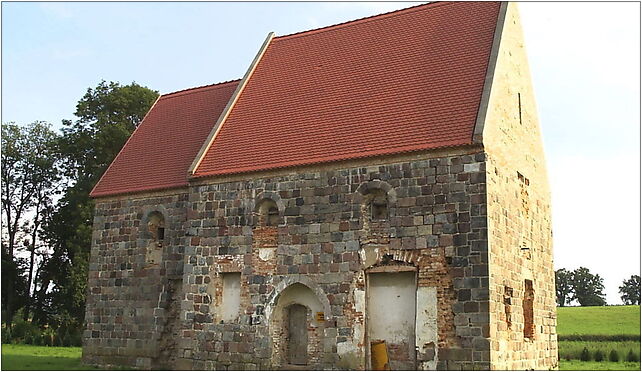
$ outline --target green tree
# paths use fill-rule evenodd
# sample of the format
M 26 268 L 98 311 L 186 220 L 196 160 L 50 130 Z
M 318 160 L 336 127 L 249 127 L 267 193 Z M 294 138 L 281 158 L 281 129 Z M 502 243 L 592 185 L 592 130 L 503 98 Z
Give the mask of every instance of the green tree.
M 563 268 L 555 271 L 556 297 L 558 306 L 562 307 L 568 304 L 571 300 L 573 289 L 573 273 Z
M 640 305 L 640 275 L 633 275 L 627 280 L 623 280 L 623 285 L 619 287 L 619 291 L 622 300 L 625 305 Z
M 592 274 L 587 268 L 581 267 L 573 271 L 573 289 L 572 300 L 577 300 L 581 306 L 602 306 L 606 305 L 605 294 L 603 293 L 604 289 L 603 280 L 598 274 Z
M 10 258 L 8 248 L 3 244 L 2 250 L 1 271 L 1 281 L 2 319 L 11 329 L 12 322 L 11 321 L 17 310 L 25 305 L 28 298 L 28 290 L 26 273 L 27 271 L 27 265 L 26 260 L 16 257 Z
M 31 253 L 28 268 L 27 289 L 25 303 L 27 307 L 23 313 L 25 318 L 29 317 L 30 291 L 35 264 L 35 251 L 40 242 L 39 235 L 41 224 L 47 213 L 51 208 L 60 176 L 56 146 L 57 136 L 48 123 L 37 121 L 26 126 L 20 126 L 10 123 L 2 125 L 2 144 L 1 165 L 3 225 L 2 223 L 3 257 L 5 265 L 19 267 L 15 261 L 15 250 L 19 247 L 23 247 Z M 7 288 L 6 301 L 3 305 L 6 316 L 5 320 L 9 326 L 18 302 L 14 295 L 19 294 L 11 288 Z M 17 244 L 22 239 L 22 245 Z
M 36 301 L 43 306 L 37 318 L 41 322 L 57 321 L 69 324 L 71 318 L 79 327 L 84 317 L 85 294 L 91 241 L 94 203 L 88 195 L 157 98 L 159 93 L 134 83 L 122 86 L 118 83 L 101 81 L 97 87 L 88 89 L 77 105 L 75 115 L 78 119 L 74 122 L 67 120 L 63 121 L 63 133 L 59 145 L 66 175 L 70 181 L 51 218 L 46 224 L 46 236 L 53 249 L 53 253 L 41 271 L 39 280 L 41 288 L 36 295 Z M 53 283 L 53 289 L 50 293 L 45 289 Z M 47 319 L 55 313 L 58 320 Z M 73 327 L 68 324 L 64 327 Z

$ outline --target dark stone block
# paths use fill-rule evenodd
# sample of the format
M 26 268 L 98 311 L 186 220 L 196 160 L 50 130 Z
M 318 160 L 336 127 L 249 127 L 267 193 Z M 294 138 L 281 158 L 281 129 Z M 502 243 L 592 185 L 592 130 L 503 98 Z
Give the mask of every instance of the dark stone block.
M 481 251 L 479 252 L 487 251 L 488 249 L 488 242 L 485 240 L 476 240 L 478 241 L 474 241 L 471 243 L 471 247 L 472 251 Z
M 457 232 L 457 225 L 452 223 L 447 223 L 442 225 L 442 229 L 443 233 L 448 234 L 453 234 Z
M 438 350 L 439 360 L 442 361 L 448 360 L 449 361 L 463 361 L 472 360 L 472 350 L 468 349 L 452 348 L 442 348 Z M 453 369 L 451 363 L 447 363 L 447 369 Z
M 471 226 L 473 229 L 478 228 L 486 227 L 486 217 L 484 216 L 480 216 L 482 217 L 472 217 Z
M 466 246 L 461 247 L 457 248 L 457 255 L 460 256 L 468 256 L 470 252 L 470 248 Z M 456 235 L 455 238 L 457 237 Z
M 466 302 L 464 305 L 464 312 L 473 313 L 478 312 L 479 310 L 479 303 L 477 302 L 469 301 L 471 302 Z
M 486 265 L 473 265 L 473 273 L 472 271 L 473 276 L 488 276 L 488 266 Z
M 298 207 L 287 207 L 286 209 L 285 207 L 284 215 L 287 216 L 296 216 L 300 214 L 300 208 Z
M 455 234 L 453 240 L 453 245 L 458 246 L 464 246 L 468 244 L 468 240 L 466 235 L 464 234 Z
M 469 301 L 471 298 L 471 290 L 469 289 L 461 289 L 456 292 L 458 292 L 457 295 L 458 301 Z

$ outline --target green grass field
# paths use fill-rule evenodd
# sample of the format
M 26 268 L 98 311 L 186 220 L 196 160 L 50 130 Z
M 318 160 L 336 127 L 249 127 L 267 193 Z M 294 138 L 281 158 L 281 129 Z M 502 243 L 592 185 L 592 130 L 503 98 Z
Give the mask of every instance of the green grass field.
M 1 366 L 2 370 L 95 370 L 95 368 L 81 364 L 80 358 L 82 352 L 80 347 L 55 347 L 24 345 L 2 344 L 1 359 Z
M 558 344 L 560 360 L 559 370 L 640 370 L 640 362 L 624 362 L 630 349 L 640 358 L 640 306 L 607 306 L 605 307 L 570 307 L 558 308 L 557 332 L 560 337 L 578 335 L 587 338 L 582 341 L 559 340 Z M 593 359 L 597 350 L 603 351 L 604 361 L 579 361 L 583 348 L 587 348 Z M 617 350 L 620 362 L 608 362 L 610 350 Z M 598 340 L 602 336 L 608 336 L 612 338 L 620 338 L 621 341 Z M 638 336 L 636 341 L 630 340 L 630 336 Z M 628 336 L 629 340 L 623 340 L 622 334 Z
M 577 334 L 586 335 L 618 335 L 623 334 L 640 336 L 640 306 L 604 306 L 602 307 L 561 307 L 557 309 L 557 331 L 560 336 Z
M 613 362 L 599 362 L 591 361 L 585 362 L 577 360 L 565 361 L 567 360 L 561 360 L 559 366 L 559 370 L 572 371 L 582 371 L 605 370 L 617 371 L 626 370 L 634 370 L 632 371 L 640 370 L 640 363 L 624 362 L 615 363 Z

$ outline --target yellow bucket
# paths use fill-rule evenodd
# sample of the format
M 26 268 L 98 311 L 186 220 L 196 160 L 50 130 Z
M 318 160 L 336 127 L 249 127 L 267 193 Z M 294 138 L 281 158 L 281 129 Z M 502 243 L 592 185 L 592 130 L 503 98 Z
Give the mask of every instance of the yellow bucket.
M 371 342 L 371 362 L 373 370 L 390 370 L 387 348 L 386 344 L 384 340 L 375 340 Z

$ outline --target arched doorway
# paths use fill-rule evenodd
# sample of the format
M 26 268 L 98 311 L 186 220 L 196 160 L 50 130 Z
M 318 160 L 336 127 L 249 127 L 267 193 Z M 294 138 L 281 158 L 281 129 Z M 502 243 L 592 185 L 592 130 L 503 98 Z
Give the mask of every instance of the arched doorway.
M 313 290 L 299 281 L 286 287 L 274 300 L 274 306 L 270 313 L 269 324 L 273 347 L 272 358 L 272 367 L 289 369 L 298 368 L 305 365 L 305 369 L 315 369 L 321 362 L 323 351 L 323 340 L 325 321 L 325 308 Z

